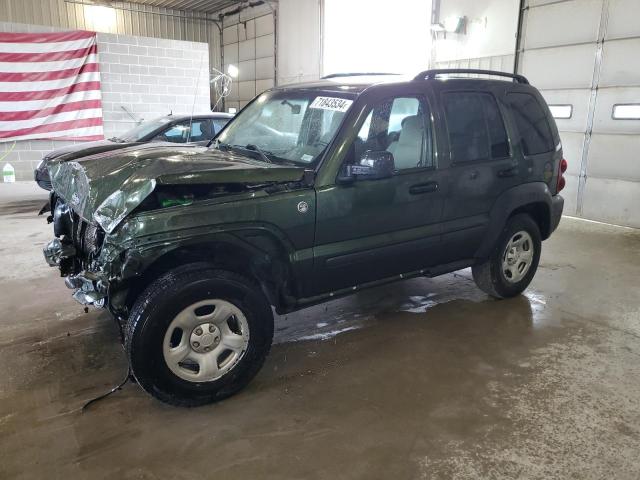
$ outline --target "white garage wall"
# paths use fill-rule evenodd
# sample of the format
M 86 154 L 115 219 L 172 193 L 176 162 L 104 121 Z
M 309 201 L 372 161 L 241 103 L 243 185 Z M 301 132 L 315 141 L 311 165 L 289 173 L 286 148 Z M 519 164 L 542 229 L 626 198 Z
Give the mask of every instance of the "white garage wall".
M 323 75 L 350 72 L 373 72 L 414 73 L 427 69 L 430 61 L 431 51 L 431 36 L 428 28 L 431 16 L 431 0 L 397 0 L 391 3 L 384 0 L 324 0 L 323 19 Z
M 571 119 L 556 119 L 561 134 L 565 155 L 569 163 L 565 195 L 566 203 L 565 212 L 597 220 L 631 226 L 640 227 L 640 159 L 637 152 L 640 147 L 640 120 L 617 120 L 612 118 L 613 105 L 618 104 L 640 104 L 640 21 L 640 3 L 636 0 L 568 0 L 551 2 L 542 0 L 530 0 L 526 6 L 523 22 L 523 39 L 519 70 L 529 78 L 542 92 L 549 104 L 569 104 L 574 107 Z
M 195 113 L 209 112 L 210 103 L 208 80 L 208 44 L 103 33 L 98 33 L 97 37 L 103 107 L 103 117 L 105 138 L 109 138 L 134 127 L 137 123 L 123 108 L 132 113 L 135 119 L 150 119 L 170 113 L 190 113 L 195 104 Z M 33 178 L 33 169 L 45 154 L 55 149 L 79 142 L 55 140 L 30 140 L 16 142 L 11 152 L 2 162 L 8 161 L 15 167 L 17 180 L 29 180 Z M 29 25 L 0 22 L 0 32 L 30 32 L 55 31 L 61 29 L 36 25 Z M 12 148 L 13 142 L 0 143 L 0 155 Z
M 278 84 L 284 84 L 316 80 L 321 77 L 321 44 L 322 40 L 321 21 L 321 13 L 323 0 L 280 0 L 278 4 Z
M 515 54 L 519 0 L 439 0 L 439 15 L 437 21 L 443 23 L 448 17 L 467 17 L 467 24 L 466 33 L 438 33 L 434 42 L 435 68 L 477 68 L 507 71 L 513 71 Z

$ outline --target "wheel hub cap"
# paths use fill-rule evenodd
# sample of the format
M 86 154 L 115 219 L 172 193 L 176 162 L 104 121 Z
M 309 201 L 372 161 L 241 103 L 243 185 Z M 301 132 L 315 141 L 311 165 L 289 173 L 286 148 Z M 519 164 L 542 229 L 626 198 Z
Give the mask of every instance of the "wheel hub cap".
M 502 266 L 502 273 L 507 282 L 512 283 L 517 283 L 525 277 L 529 270 L 533 261 L 534 253 L 533 241 L 529 233 L 523 230 L 514 234 L 508 242 L 503 255 Z
M 221 334 L 220 330 L 216 325 L 208 323 L 204 323 L 193 329 L 190 336 L 190 343 L 193 350 L 198 353 L 207 352 L 219 344 L 221 339 Z
M 246 317 L 240 309 L 228 301 L 219 298 L 197 302 L 185 308 L 171 322 L 165 334 L 163 345 L 163 356 L 168 367 L 174 374 L 183 379 L 194 382 L 206 382 L 216 380 L 232 370 L 243 357 L 249 344 L 249 327 Z

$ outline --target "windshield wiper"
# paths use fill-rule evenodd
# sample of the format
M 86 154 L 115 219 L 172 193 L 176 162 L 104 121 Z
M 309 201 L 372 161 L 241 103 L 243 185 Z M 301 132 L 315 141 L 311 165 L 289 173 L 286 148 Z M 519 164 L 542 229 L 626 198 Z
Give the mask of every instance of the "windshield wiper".
M 274 163 L 260 148 L 253 144 L 249 144 L 245 146 L 237 145 L 233 145 L 221 142 L 217 142 L 216 148 L 223 150 L 233 150 L 243 152 L 252 152 L 258 153 L 263 161 L 267 163 Z M 251 156 L 253 159 L 254 157 L 252 154 Z
M 258 153 L 263 161 L 269 163 L 283 163 L 291 165 L 296 163 L 280 157 L 272 152 L 263 150 L 258 147 L 254 144 L 248 144 L 244 146 L 235 144 L 230 144 L 219 141 L 214 142 L 213 148 L 220 150 L 226 151 L 230 150 L 234 151 L 238 151 L 242 153 L 247 152 Z M 254 154 L 250 156 L 254 159 Z
M 253 144 L 247 144 L 244 148 L 248 150 L 254 151 L 259 153 L 263 160 L 268 163 L 273 163 L 273 161 L 266 155 L 264 151 L 260 149 L 257 145 Z

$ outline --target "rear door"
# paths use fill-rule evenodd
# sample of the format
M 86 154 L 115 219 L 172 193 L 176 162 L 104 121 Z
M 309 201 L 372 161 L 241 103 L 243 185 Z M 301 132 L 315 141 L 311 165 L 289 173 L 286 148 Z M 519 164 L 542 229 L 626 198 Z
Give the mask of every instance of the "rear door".
M 431 109 L 426 97 L 417 86 L 403 92 L 370 100 L 371 107 L 357 127 L 358 134 L 351 143 L 342 166 L 358 163 L 364 152 L 372 150 L 386 150 L 394 155 L 396 170 L 391 178 L 373 180 L 360 178 L 351 184 L 336 183 L 317 189 L 317 222 L 314 252 L 314 289 L 318 293 L 344 288 L 437 264 L 440 241 L 440 221 L 446 186 L 437 167 L 434 154 L 435 146 Z
M 502 92 L 476 91 L 466 88 L 444 86 L 438 98 L 442 107 L 444 127 L 448 140 L 450 167 L 450 195 L 445 203 L 443 213 L 443 240 L 445 261 L 452 261 L 472 257 L 479 246 L 488 225 L 489 213 L 497 197 L 506 190 L 518 184 L 522 173 L 521 166 L 511 147 L 503 115 Z

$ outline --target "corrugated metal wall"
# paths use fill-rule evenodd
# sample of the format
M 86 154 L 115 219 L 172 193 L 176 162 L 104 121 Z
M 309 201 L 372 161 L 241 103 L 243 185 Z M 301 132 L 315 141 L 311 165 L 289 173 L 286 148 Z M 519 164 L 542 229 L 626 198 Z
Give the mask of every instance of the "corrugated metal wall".
M 91 6 L 57 0 L 0 0 L 0 21 L 29 24 L 44 25 L 63 28 L 92 30 L 102 32 L 209 43 L 209 66 L 221 69 L 220 31 L 215 23 L 201 19 L 206 16 L 200 12 L 181 11 L 125 2 L 111 2 L 116 6 L 114 23 L 93 21 L 90 10 Z M 212 95 L 212 102 L 216 102 Z

